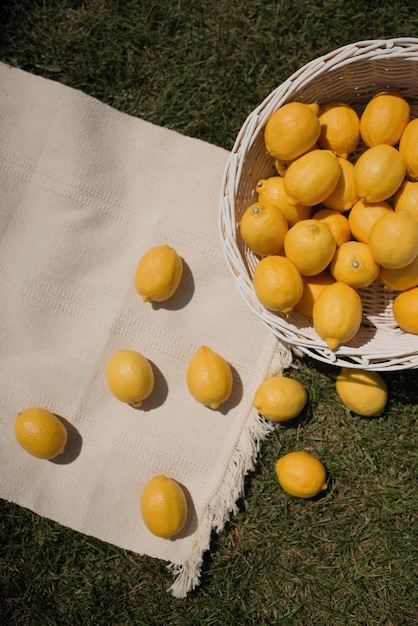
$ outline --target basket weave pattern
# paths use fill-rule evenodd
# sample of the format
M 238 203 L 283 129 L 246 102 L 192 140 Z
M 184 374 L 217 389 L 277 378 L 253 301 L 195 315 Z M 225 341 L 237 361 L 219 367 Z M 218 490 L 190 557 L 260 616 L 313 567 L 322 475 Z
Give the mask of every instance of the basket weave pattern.
M 268 310 L 257 300 L 252 283 L 253 271 L 259 259 L 241 242 L 238 226 L 242 215 L 248 206 L 257 200 L 255 186 L 259 179 L 277 175 L 272 158 L 266 151 L 264 141 L 264 127 L 271 114 L 287 102 L 293 101 L 325 103 L 330 100 L 340 100 L 351 104 L 360 116 L 368 101 L 375 93 L 387 89 L 396 89 L 411 105 L 411 117 L 418 117 L 418 38 L 402 38 L 390 40 L 370 40 L 342 47 L 305 65 L 271 93 L 249 116 L 240 130 L 226 165 L 222 187 L 219 218 L 220 235 L 228 267 L 244 300 L 254 313 L 278 338 L 317 360 L 340 366 L 377 370 L 398 370 L 418 367 L 418 336 L 401 331 L 394 320 L 391 304 L 396 294 L 377 281 L 367 288 L 359 291 L 363 304 L 363 321 L 358 333 L 351 341 L 334 351 L 329 350 L 325 342 L 318 337 L 310 320 L 294 311 L 286 316 Z

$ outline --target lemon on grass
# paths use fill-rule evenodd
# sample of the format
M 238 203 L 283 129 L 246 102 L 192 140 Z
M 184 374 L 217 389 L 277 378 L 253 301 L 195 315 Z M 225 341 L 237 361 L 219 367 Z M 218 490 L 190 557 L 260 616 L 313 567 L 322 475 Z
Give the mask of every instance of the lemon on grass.
M 412 263 L 402 268 L 391 269 L 382 267 L 380 271 L 379 277 L 383 284 L 389 288 L 396 291 L 404 291 L 412 288 L 418 285 L 418 254 Z
M 290 204 L 284 188 L 284 179 L 280 176 L 273 176 L 265 179 L 261 179 L 257 182 L 256 189 L 258 196 L 258 201 L 263 203 L 265 202 L 276 205 L 281 211 L 286 219 L 289 226 L 291 226 L 302 219 L 307 219 L 311 216 L 313 209 L 302 205 L 294 204 Z
M 402 292 L 396 296 L 393 302 L 393 311 L 394 317 L 399 327 L 406 332 L 413 334 L 418 334 L 418 287 L 413 288 Z
M 327 490 L 326 475 L 326 470 L 321 461 L 311 454 L 304 451 L 293 451 L 282 456 L 276 463 L 275 469 L 278 481 L 282 488 L 289 494 L 295 497 L 304 498 L 311 498 L 317 495 L 322 491 Z
M 349 161 L 339 156 L 338 161 L 341 169 L 340 176 L 334 189 L 321 203 L 326 207 L 343 213 L 351 209 L 351 208 L 359 199 L 356 189 L 354 178 L 354 165 Z
M 411 179 L 418 179 L 418 118 L 415 118 L 408 123 L 401 137 L 399 144 L 399 150 L 405 162 L 407 174 Z
M 393 201 L 394 211 L 401 211 L 408 210 L 418 223 L 418 181 L 413 181 L 405 180 L 394 196 Z
M 311 216 L 313 219 L 318 220 L 327 225 L 331 232 L 335 240 L 337 247 L 350 240 L 352 235 L 350 228 L 348 218 L 339 211 L 332 209 L 324 208 L 319 210 Z
M 233 377 L 231 368 L 229 364 L 222 356 L 206 346 L 202 346 L 197 351 L 189 363 L 187 369 L 186 378 L 187 386 L 192 396 L 200 403 L 213 409 L 216 409 L 229 398 L 232 391 L 233 381 Z
M 122 402 L 130 404 L 135 407 L 140 407 L 143 401 L 152 393 L 154 386 L 154 375 L 152 367 L 149 361 L 140 353 L 136 351 L 127 349 L 116 351 L 109 360 L 106 367 L 106 376 L 109 387 L 114 396 Z
M 32 407 L 24 410 L 17 415 L 14 425 L 14 432 L 16 440 L 24 450 L 33 456 L 42 459 L 53 459 L 64 452 L 67 441 L 67 431 L 63 423 L 52 413 L 48 410 L 40 407 Z
M 338 158 L 333 152 L 326 150 L 318 149 L 307 152 L 291 163 L 284 178 L 284 188 L 291 204 L 300 204 L 308 206 L 314 206 L 320 203 L 328 197 L 336 187 L 339 178 L 341 174 L 341 169 Z
M 253 284 L 256 296 L 265 307 L 273 311 L 284 313 L 289 313 L 294 307 L 302 295 L 303 287 L 302 278 L 294 263 L 284 256 L 272 255 L 263 258 L 257 264 L 254 271 L 253 280 Z
M 354 166 L 354 181 L 358 197 L 365 202 L 380 202 L 389 198 L 398 190 L 404 179 L 406 172 L 406 165 L 403 157 L 400 152 L 394 147 L 387 144 L 379 144 L 365 150 L 359 157 Z
M 253 405 L 257 410 L 260 415 L 275 422 L 281 422 L 290 420 L 299 415 L 307 403 L 308 397 L 305 387 L 298 380 L 283 376 L 272 376 L 263 381 L 257 389 L 253 401 Z
M 318 117 L 319 106 L 316 104 L 307 104 L 299 102 L 290 102 L 281 107 L 271 115 L 267 122 L 264 133 L 264 139 L 267 152 L 275 159 L 280 159 L 286 161 L 293 160 L 308 151 L 316 142 L 319 136 L 320 130 L 320 125 Z
M 330 350 L 335 350 L 341 345 L 347 342 L 355 336 L 360 327 L 362 319 L 362 302 L 360 297 L 356 290 L 345 283 L 337 281 L 334 283 L 325 287 L 319 294 L 313 306 L 313 326 L 319 337 L 325 341 Z
M 394 211 L 379 218 L 371 228 L 369 236 L 369 246 L 373 257 L 377 263 L 384 267 L 392 269 L 401 268 L 410 264 L 416 257 L 418 253 L 418 224 L 408 211 L 394 212 Z
M 309 318 L 312 318 L 314 304 L 319 294 L 323 289 L 323 288 L 336 282 L 333 277 L 327 269 L 319 274 L 312 276 L 302 276 L 303 286 L 303 291 L 301 297 L 294 307 L 295 311 Z
M 335 253 L 330 265 L 330 271 L 335 280 L 344 282 L 355 289 L 360 289 L 368 287 L 371 284 L 379 277 L 380 267 L 371 254 L 368 244 L 357 241 L 348 241 L 338 248 Z
M 321 148 L 330 150 L 336 153 L 337 155 L 346 159 L 350 153 L 356 149 L 360 140 L 360 122 L 358 114 L 353 107 L 346 103 L 337 101 L 329 101 L 321 106 L 318 114 L 321 130 L 318 143 Z
M 387 403 L 388 393 L 387 385 L 381 376 L 377 372 L 373 371 L 349 368 L 343 367 L 338 375 L 336 379 L 336 392 L 343 403 L 347 408 L 361 416 L 372 417 L 378 416 L 383 413 Z
M 404 130 L 408 123 L 410 118 L 410 105 L 398 92 L 394 91 L 379 92 L 369 100 L 360 118 L 360 134 L 365 144 L 370 147 L 380 144 L 387 144 L 393 146 L 398 143 Z
M 279 253 L 283 249 L 284 239 L 288 229 L 288 224 L 286 219 L 281 210 L 275 204 L 260 201 L 249 206 L 244 213 L 241 218 L 239 226 L 240 235 L 245 244 L 256 254 L 262 256 Z
M 336 250 L 336 242 L 332 233 L 328 226 L 319 220 L 313 218 L 308 220 L 303 220 L 297 223 L 289 229 L 284 242 L 284 248 L 286 257 L 294 263 L 301 275 L 306 276 L 318 274 L 322 272 L 329 264 Z
M 370 231 L 375 222 L 381 217 L 389 213 L 393 213 L 393 209 L 387 201 L 382 201 L 378 203 L 370 203 L 360 200 L 354 204 L 348 215 L 348 222 L 353 237 L 357 240 L 368 244 Z
M 183 529 L 186 523 L 188 515 L 188 506 L 186 497 L 183 489 L 178 482 L 171 478 L 164 475 L 159 475 L 152 478 L 145 486 L 142 491 L 140 498 L 140 508 L 143 520 L 146 526 L 151 533 L 159 537 L 166 539 L 171 539 Z
M 162 302 L 167 300 L 173 296 L 180 283 L 183 271 L 183 265 L 182 260 L 175 249 L 165 244 L 150 248 L 141 258 L 137 266 L 135 274 L 135 285 L 136 289 L 145 302 L 151 301 L 158 302 Z

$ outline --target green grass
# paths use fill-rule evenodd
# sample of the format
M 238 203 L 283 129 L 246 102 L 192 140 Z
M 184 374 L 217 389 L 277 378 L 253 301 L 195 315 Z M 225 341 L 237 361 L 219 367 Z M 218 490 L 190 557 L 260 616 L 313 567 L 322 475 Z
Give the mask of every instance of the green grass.
M 248 478 L 239 513 L 212 542 L 211 550 L 205 557 L 201 586 L 186 600 L 175 600 L 166 591 L 172 579 L 163 562 L 138 556 L 67 529 L 12 504 L 0 501 L 0 622 L 11 626 L 102 625 L 242 625 L 261 624 L 352 626 L 407 626 L 415 624 L 417 600 L 417 480 L 416 429 L 418 392 L 416 371 L 384 375 L 390 390 L 390 401 L 382 418 L 364 419 L 347 413 L 333 390 L 337 370 L 306 358 L 295 360 L 297 368 L 288 372 L 306 385 L 310 396 L 308 409 L 297 427 L 278 427 L 262 446 L 256 471 Z M 418 36 L 418 12 L 415 2 L 340 0 L 294 2 L 247 0 L 190 1 L 77 0 L 6 0 L 0 11 L 0 60 L 80 89 L 126 113 L 230 149 L 244 119 L 269 92 L 306 62 L 343 44 L 364 39 Z M 289 497 L 278 488 L 273 467 L 280 452 L 297 448 L 308 449 L 325 461 L 330 478 L 330 489 L 322 498 L 306 501 Z

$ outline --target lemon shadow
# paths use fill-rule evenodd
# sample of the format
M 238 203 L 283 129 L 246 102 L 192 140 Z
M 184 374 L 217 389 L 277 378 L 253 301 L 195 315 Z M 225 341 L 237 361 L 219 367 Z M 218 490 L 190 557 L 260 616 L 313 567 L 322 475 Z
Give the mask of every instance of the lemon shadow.
M 150 411 L 164 404 L 168 395 L 168 384 L 162 372 L 154 362 L 148 359 L 153 371 L 154 377 L 154 387 L 152 393 L 142 401 L 141 405 L 137 407 L 131 406 L 138 411 Z
M 171 310 L 179 310 L 187 306 L 192 299 L 195 289 L 195 282 L 189 265 L 182 258 L 183 266 L 183 271 L 180 283 L 175 293 L 168 300 L 161 302 L 151 302 L 151 305 L 154 310 L 162 309 Z
M 188 510 L 186 523 L 182 530 L 171 538 L 170 537 L 170 541 L 176 541 L 174 540 L 185 538 L 192 535 L 196 530 L 198 526 L 198 522 L 197 515 L 193 501 L 193 500 L 189 491 L 183 484 L 178 481 L 176 481 L 183 491 L 185 495 L 187 503 Z
M 242 399 L 243 395 L 243 385 L 242 380 L 238 372 L 234 367 L 230 365 L 233 377 L 233 384 L 231 393 L 228 399 L 223 403 L 215 410 L 225 415 L 231 410 L 237 406 L 238 406 Z
M 64 452 L 55 458 L 48 460 L 52 463 L 58 465 L 66 465 L 71 463 L 76 460 L 81 452 L 82 446 L 82 437 L 78 430 L 68 420 L 61 416 L 54 414 L 65 427 L 67 432 L 67 441 Z

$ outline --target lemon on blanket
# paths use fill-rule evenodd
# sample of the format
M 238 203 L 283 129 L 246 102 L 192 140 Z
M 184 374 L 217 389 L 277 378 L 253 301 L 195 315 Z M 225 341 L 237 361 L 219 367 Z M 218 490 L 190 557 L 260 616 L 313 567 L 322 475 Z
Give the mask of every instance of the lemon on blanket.
M 358 415 L 372 417 L 381 415 L 383 412 L 387 403 L 388 393 L 387 385 L 381 376 L 377 372 L 365 370 L 349 368 L 342 368 L 336 379 L 336 391 L 339 397 L 345 406 Z
M 183 265 L 182 260 L 175 249 L 165 244 L 150 248 L 141 258 L 137 266 L 135 274 L 135 285 L 136 289 L 145 302 L 151 301 L 160 302 L 166 301 L 173 296 L 179 285 L 182 277 L 183 269 Z
M 152 367 L 150 363 L 143 355 L 136 351 L 127 349 L 122 349 L 113 354 L 107 364 L 106 371 L 107 382 L 114 396 L 122 402 L 128 403 L 135 407 L 140 407 L 143 401 L 152 393 L 154 386 L 154 375 Z
M 63 423 L 52 413 L 48 410 L 40 407 L 33 407 L 25 410 L 18 414 L 14 426 L 14 432 L 16 439 L 23 449 L 33 456 L 43 459 L 51 459 L 56 457 L 64 452 L 67 441 L 67 431 Z
M 280 485 L 286 492 L 293 496 L 301 498 L 311 498 L 317 495 L 322 491 L 327 490 L 326 475 L 326 470 L 321 461 L 311 454 L 305 451 L 293 451 L 282 456 L 276 463 L 276 474 Z
M 188 506 L 186 497 L 183 489 L 177 481 L 164 475 L 159 475 L 152 478 L 145 486 L 140 497 L 140 510 L 145 524 L 150 532 L 159 537 L 166 539 L 171 539 L 183 529 L 187 520 L 188 512 Z
M 213 409 L 216 409 L 229 398 L 232 391 L 233 381 L 232 371 L 230 365 L 222 356 L 206 346 L 201 346 L 190 361 L 188 365 L 186 376 L 186 380 L 188 388 L 192 396 L 199 402 Z
M 257 410 L 260 415 L 275 422 L 281 422 L 290 420 L 299 415 L 307 403 L 308 396 L 305 387 L 298 380 L 283 376 L 273 376 L 264 380 L 257 389 L 253 401 L 253 405 Z

